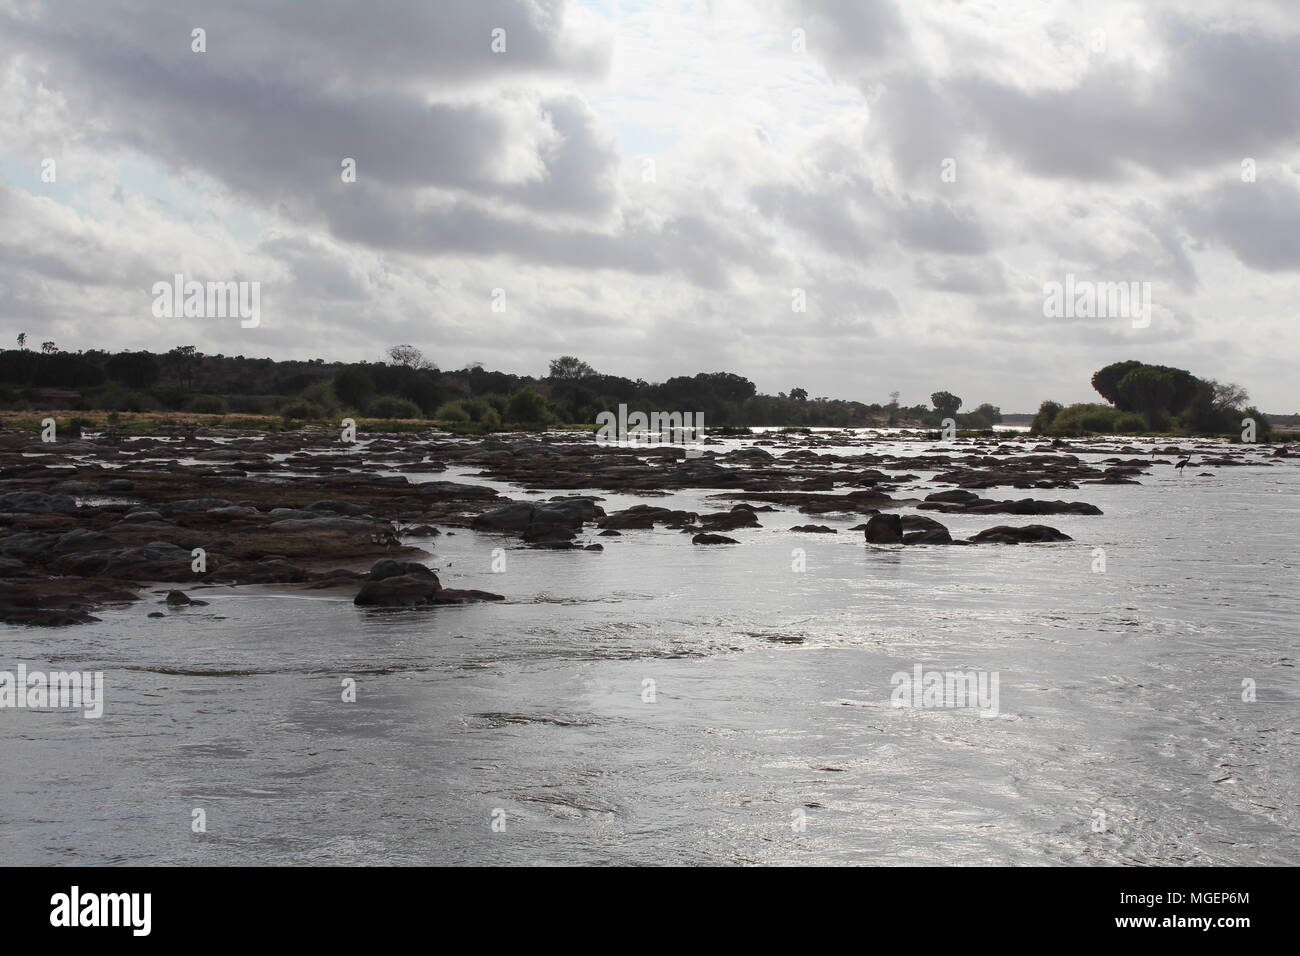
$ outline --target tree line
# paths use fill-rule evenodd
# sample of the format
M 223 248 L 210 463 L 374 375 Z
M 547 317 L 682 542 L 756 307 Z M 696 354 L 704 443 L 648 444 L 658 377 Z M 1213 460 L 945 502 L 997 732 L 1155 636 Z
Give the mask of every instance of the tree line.
M 27 348 L 24 334 L 18 348 L 0 351 L 0 407 L 12 410 L 47 408 L 138 412 L 159 411 L 216 414 L 278 415 L 290 420 L 330 419 L 349 414 L 388 419 L 429 419 L 490 429 L 507 425 L 594 424 L 597 414 L 625 403 L 630 411 L 673 411 L 702 413 L 708 426 L 870 427 L 875 426 L 938 427 L 949 417 L 961 428 L 987 428 L 1001 420 L 1001 410 L 988 403 L 961 414 L 962 399 L 946 391 L 935 391 L 929 405 L 900 406 L 897 391 L 883 404 L 811 396 L 800 386 L 774 395 L 760 394 L 751 380 L 729 371 L 701 372 L 656 383 L 600 372 L 574 355 L 553 359 L 544 374 L 535 377 L 487 370 L 478 362 L 457 370 L 441 370 L 414 345 L 395 345 L 376 361 L 349 363 L 206 355 L 191 346 L 177 346 L 165 352 L 91 350 L 66 353 L 49 341 L 38 351 Z

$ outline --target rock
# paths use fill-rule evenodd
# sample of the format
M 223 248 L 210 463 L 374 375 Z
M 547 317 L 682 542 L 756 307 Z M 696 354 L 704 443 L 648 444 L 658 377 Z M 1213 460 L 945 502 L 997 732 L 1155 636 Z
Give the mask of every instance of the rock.
M 968 503 L 979 501 L 979 496 L 973 492 L 964 490 L 950 490 L 930 494 L 925 497 L 925 502 Z
M 32 556 L 44 554 L 50 551 L 56 542 L 61 536 L 55 533 L 45 532 L 24 532 L 0 538 L 0 554 Z
M 699 533 L 692 536 L 692 545 L 738 544 L 737 540 L 722 535 L 709 533 Z
M 903 543 L 907 545 L 926 544 L 953 544 L 949 531 L 945 528 L 906 533 L 903 537 Z
M 75 499 L 69 495 L 50 495 L 42 492 L 28 491 L 26 492 L 11 492 L 0 495 L 0 511 L 9 511 L 31 513 L 53 512 L 68 513 L 77 511 Z
M 504 600 L 504 596 L 494 593 L 476 590 L 443 589 L 438 594 L 434 603 L 443 604 L 465 603 L 471 601 Z
M 973 543 L 1000 543 L 1011 544 L 1041 542 L 1068 541 L 1073 539 L 1056 529 L 1042 525 L 1029 525 L 1024 527 L 1004 526 L 997 526 L 980 532 L 968 539 Z
M 83 553 L 115 548 L 117 543 L 111 538 L 99 532 L 87 529 L 77 529 L 66 533 L 59 536 L 50 551 L 59 554 L 68 553 Z
M 707 531 L 728 531 L 746 527 L 761 527 L 757 517 L 753 511 L 748 509 L 740 509 L 731 511 L 700 515 L 698 519 L 702 530 Z
M 160 581 L 176 581 L 193 578 L 191 552 L 166 542 L 154 542 L 144 546 L 116 551 L 104 550 L 66 555 L 53 562 L 55 569 L 64 574 L 82 576 L 96 576 L 120 580 L 129 579 Z
M 340 531 L 352 534 L 369 536 L 387 528 L 391 530 L 391 523 L 355 517 L 329 516 L 318 516 L 304 519 L 289 518 L 275 521 L 266 526 L 267 530 L 288 533 L 323 531 Z
M 213 498 L 200 498 L 196 499 L 184 499 L 160 503 L 160 507 L 170 512 L 188 512 L 207 511 L 219 508 L 231 507 L 235 504 L 227 499 Z
M 258 518 L 261 514 L 256 508 L 238 505 L 232 505 L 209 509 L 204 513 L 210 517 L 224 520 L 246 518 Z M 310 511 L 301 513 L 316 517 Z
M 207 606 L 208 602 L 189 598 L 185 593 L 179 590 L 169 590 L 163 602 L 170 606 Z
M 162 514 L 157 511 L 151 510 L 137 511 L 131 512 L 121 518 L 119 523 L 133 523 L 160 522 L 164 521 Z
M 431 578 L 437 582 L 437 577 L 434 570 L 422 564 L 411 562 L 402 562 L 391 559 L 384 559 L 375 563 L 369 572 L 368 580 L 377 581 L 393 577 L 406 575 Z
M 868 522 L 864 531 L 865 542 L 876 544 L 888 544 L 901 543 L 903 539 L 903 529 L 900 515 L 880 513 L 872 516 Z
M 810 524 L 806 525 L 794 526 L 789 530 L 797 532 L 831 534 L 838 533 L 837 530 L 821 525 L 814 525 Z
M 935 519 L 922 515 L 899 515 L 903 532 L 947 531 L 946 527 Z
M 587 499 L 566 499 L 539 506 L 528 502 L 516 502 L 476 516 L 471 523 L 472 529 L 484 531 L 495 531 L 521 535 L 526 541 L 537 543 L 569 540 L 575 537 L 587 515 L 603 515 L 603 511 Z
M 355 605 L 388 607 L 409 606 L 435 603 L 436 595 L 443 589 L 436 575 L 431 572 L 393 575 L 379 579 L 367 580 L 354 599 Z

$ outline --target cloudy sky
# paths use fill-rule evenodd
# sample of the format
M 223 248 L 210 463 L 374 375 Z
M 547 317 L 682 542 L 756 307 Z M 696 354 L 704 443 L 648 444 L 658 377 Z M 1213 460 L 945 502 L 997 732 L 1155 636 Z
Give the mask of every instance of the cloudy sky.
M 1041 399 L 1092 400 L 1090 372 L 1114 360 L 1140 358 L 1243 384 L 1266 412 L 1300 410 L 1300 3 L 1203 0 L 1196 3 L 1017 0 L 701 0 L 681 3 L 622 0 L 221 0 L 0 0 L 0 321 L 10 344 L 21 330 L 66 349 L 198 347 L 206 353 L 373 361 L 391 344 L 413 342 L 445 369 L 471 363 L 537 375 L 556 354 L 575 353 L 603 371 L 654 380 L 698 371 L 735 370 L 771 393 L 802 385 L 813 395 L 916 404 L 940 388 L 1011 411 L 1033 410 Z M 236 318 L 155 319 L 151 286 L 180 272 L 188 279 L 261 282 L 262 325 L 244 329 Z M 1150 281 L 1154 314 L 1145 329 L 1126 318 L 1045 318 L 1044 283 Z M 356 182 L 343 182 L 343 159 L 356 160 Z M 793 289 L 803 290 L 807 311 L 794 311 Z

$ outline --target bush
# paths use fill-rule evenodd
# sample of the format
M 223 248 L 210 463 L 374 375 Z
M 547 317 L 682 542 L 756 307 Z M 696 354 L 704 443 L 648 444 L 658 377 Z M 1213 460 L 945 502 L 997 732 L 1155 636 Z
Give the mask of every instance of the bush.
M 1050 432 L 1056 418 L 1062 410 L 1063 406 L 1056 402 L 1048 400 L 1041 403 L 1038 411 L 1031 424 L 1030 430 L 1031 434 L 1046 434 Z
M 367 416 L 375 418 L 398 419 L 417 419 L 422 417 L 422 413 L 419 407 L 411 400 L 391 395 L 383 395 L 371 402 L 367 410 Z
M 95 409 L 113 411 L 143 412 L 157 410 L 158 404 L 149 394 L 114 384 L 106 387 L 97 393 L 89 404 Z
M 446 402 L 437 408 L 433 416 L 436 420 L 455 422 L 466 422 L 471 420 L 472 416 L 459 402 Z
M 544 398 L 532 388 L 525 387 L 517 391 L 510 397 L 505 416 L 505 420 L 511 423 L 538 425 L 545 424 L 551 417 Z
M 249 415 L 269 414 L 273 413 L 275 406 L 275 400 L 273 396 L 237 395 L 231 397 L 229 404 L 230 409 L 237 413 Z
M 280 414 L 286 421 L 294 419 L 303 420 L 317 420 L 325 418 L 326 414 L 323 408 L 316 404 L 299 398 L 286 404 L 281 409 Z
M 187 410 L 197 414 L 225 414 L 228 410 L 228 404 L 222 397 L 213 395 L 199 395 L 187 402 Z

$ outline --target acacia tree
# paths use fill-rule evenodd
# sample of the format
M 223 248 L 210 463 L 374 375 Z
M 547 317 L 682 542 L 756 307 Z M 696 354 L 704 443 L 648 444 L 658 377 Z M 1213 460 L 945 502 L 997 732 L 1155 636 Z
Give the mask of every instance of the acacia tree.
M 562 380 L 578 380 L 596 376 L 598 374 L 594 368 L 584 361 L 574 356 L 562 356 L 550 361 L 548 378 Z
M 936 411 L 945 417 L 955 416 L 962 403 L 962 399 L 946 391 L 937 391 L 931 395 L 931 402 Z
M 1153 366 L 1140 366 L 1127 373 L 1118 384 L 1119 392 L 1133 409 L 1143 414 L 1151 428 L 1156 428 L 1161 414 L 1169 411 L 1171 400 L 1175 397 L 1176 385 L 1174 379 L 1168 372 Z
M 424 357 L 422 351 L 411 344 L 400 344 L 389 348 L 387 354 L 390 364 L 416 370 L 435 370 L 436 366 Z

